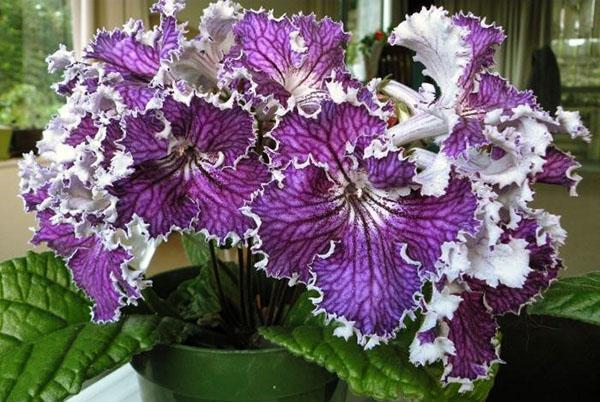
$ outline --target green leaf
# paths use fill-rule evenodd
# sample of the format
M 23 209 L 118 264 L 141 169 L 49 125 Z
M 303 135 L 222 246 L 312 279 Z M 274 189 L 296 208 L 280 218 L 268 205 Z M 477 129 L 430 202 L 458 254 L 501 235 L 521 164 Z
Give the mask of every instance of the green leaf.
M 168 305 L 172 307 L 181 317 L 187 320 L 196 320 L 206 316 L 218 313 L 221 309 L 216 278 L 212 268 L 206 265 L 199 266 L 199 274 L 195 277 L 181 283 L 166 299 Z M 231 308 L 237 308 L 239 301 L 239 289 L 237 283 L 237 265 L 233 263 L 227 263 L 219 262 L 219 277 L 222 287 L 225 299 L 228 301 Z
M 592 272 L 582 276 L 561 278 L 553 283 L 548 290 L 544 293 L 542 298 L 528 307 L 529 314 L 546 315 L 567 318 L 578 320 L 596 325 L 600 325 L 600 272 Z
M 101 325 L 90 323 L 90 303 L 81 292 L 71 283 L 70 274 L 63 262 L 51 253 L 36 254 L 31 252 L 25 257 L 0 263 L 0 401 L 48 400 L 61 400 L 80 391 L 83 382 L 127 362 L 135 354 L 149 349 L 156 344 L 181 340 L 187 333 L 189 325 L 172 318 L 149 315 L 130 315 L 116 323 Z
M 261 334 L 270 341 L 283 346 L 296 355 L 318 364 L 335 373 L 343 380 L 347 382 L 354 393 L 369 396 L 377 399 L 394 400 L 400 398 L 423 401 L 484 401 L 494 381 L 477 381 L 473 392 L 458 394 L 459 385 L 453 384 L 445 388 L 441 386 L 440 381 L 442 370 L 440 365 L 424 368 L 414 366 L 408 359 L 408 346 L 419 322 L 411 323 L 406 330 L 401 333 L 398 339 L 366 351 L 357 344 L 355 336 L 347 341 L 333 335 L 333 325 L 324 325 L 322 316 L 317 318 L 310 313 L 314 308 L 308 297 L 315 297 L 315 293 L 306 292 L 289 313 L 286 327 L 265 327 L 260 329 Z
M 209 246 L 205 236 L 199 233 L 184 233 L 182 236 L 182 241 L 185 252 L 188 258 L 192 265 L 199 266 L 203 266 L 207 264 L 210 260 L 210 255 Z

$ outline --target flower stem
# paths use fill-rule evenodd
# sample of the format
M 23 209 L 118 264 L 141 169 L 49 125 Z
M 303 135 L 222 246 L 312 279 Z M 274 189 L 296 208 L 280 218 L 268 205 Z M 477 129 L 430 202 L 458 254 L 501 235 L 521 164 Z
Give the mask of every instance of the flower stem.
M 213 272 L 217 286 L 217 288 L 221 310 L 223 314 L 223 319 L 227 320 L 228 317 L 232 324 L 235 324 L 235 315 L 230 310 L 229 306 L 226 301 L 223 290 L 222 285 L 220 278 L 216 253 L 214 243 L 214 239 L 209 242 L 209 248 Z
M 241 314 L 243 323 L 247 326 L 249 323 L 248 317 L 249 315 L 247 309 L 246 297 L 244 292 L 245 282 L 247 282 L 247 278 L 246 278 L 243 250 L 240 246 L 237 249 L 238 259 L 238 263 L 239 281 L 238 285 L 239 287 L 240 309 Z

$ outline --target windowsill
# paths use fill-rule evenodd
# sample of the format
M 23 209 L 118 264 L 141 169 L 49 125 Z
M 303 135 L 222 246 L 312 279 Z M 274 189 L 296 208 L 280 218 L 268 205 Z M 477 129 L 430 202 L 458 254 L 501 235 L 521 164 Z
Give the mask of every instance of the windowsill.
M 141 398 L 136 373 L 130 364 L 127 364 L 116 370 L 83 389 L 79 394 L 67 399 L 70 402 L 105 402 L 109 400 L 112 402 L 141 402 Z

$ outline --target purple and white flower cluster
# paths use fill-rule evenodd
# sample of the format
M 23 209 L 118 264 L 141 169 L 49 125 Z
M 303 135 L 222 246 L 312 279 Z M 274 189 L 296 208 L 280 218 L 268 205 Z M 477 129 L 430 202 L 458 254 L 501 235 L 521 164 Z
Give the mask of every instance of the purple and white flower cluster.
M 26 155 L 21 165 L 22 193 L 27 210 L 37 213 L 38 227 L 32 242 L 46 244 L 66 259 L 76 282 L 94 302 L 93 319 L 99 322 L 117 320 L 121 307 L 136 300 L 147 283 L 143 276 L 156 244 L 174 232 L 201 232 L 220 245 L 251 246 L 260 257 L 257 267 L 274 276 L 300 281 L 319 292 L 314 308 L 338 324 L 334 334 L 348 338 L 354 335 L 366 349 L 391 339 L 407 319 L 421 314 L 424 321 L 410 349 L 411 360 L 418 365 L 442 360 L 445 365 L 444 381 L 470 382 L 485 375 L 497 357 L 497 316 L 518 310 L 547 287 L 562 266 L 556 249 L 566 239 L 557 216 L 529 207 L 535 182 L 560 184 L 575 194 L 577 161 L 552 145 L 553 133 L 562 132 L 587 139 L 589 135 L 576 114 L 559 109 L 554 117 L 539 108 L 532 93 L 519 91 L 492 70 L 494 50 L 505 39 L 502 30 L 471 15 L 451 15 L 436 6 L 410 16 L 393 31 L 389 44 L 411 48 L 436 85 L 424 84 L 417 92 L 397 82 L 377 80 L 364 84 L 352 77 L 343 60 L 349 36 L 337 22 L 308 15 L 275 18 L 270 12 L 247 10 L 228 0 L 217 1 L 204 10 L 197 38 L 185 39 L 185 26 L 175 18 L 184 5 L 180 0 L 161 0 L 151 9 L 161 15 L 160 25 L 150 30 L 133 20 L 115 31 L 99 31 L 79 62 L 64 47 L 48 58 L 51 71 L 64 69 L 64 80 L 55 87 L 67 100 L 45 130 L 37 155 Z M 411 116 L 390 127 L 388 123 L 398 102 L 409 108 Z

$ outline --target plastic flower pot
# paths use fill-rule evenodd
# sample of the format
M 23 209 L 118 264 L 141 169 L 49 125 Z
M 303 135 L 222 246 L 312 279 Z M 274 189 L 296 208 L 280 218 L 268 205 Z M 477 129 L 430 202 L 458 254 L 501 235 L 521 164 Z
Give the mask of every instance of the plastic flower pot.
M 134 357 L 132 364 L 137 372 L 143 402 L 242 401 L 319 402 L 332 401 L 338 378 L 324 369 L 301 359 L 280 348 L 253 350 L 230 350 L 206 349 L 181 345 L 158 346 L 152 351 Z
M 8 126 L 0 126 L 0 160 L 5 160 L 10 158 L 10 148 L 12 133 L 12 128 Z
M 243 401 L 284 402 L 340 402 L 345 400 L 345 385 L 337 388 L 338 382 L 337 376 L 318 366 L 293 355 L 282 348 L 274 347 L 265 349 L 241 350 L 210 349 L 183 345 L 161 345 L 148 352 L 135 356 L 131 364 L 137 372 L 143 402 Z M 161 296 L 166 296 L 182 281 L 193 277 L 197 271 L 193 268 L 183 268 L 158 275 L 152 278 L 154 290 Z

